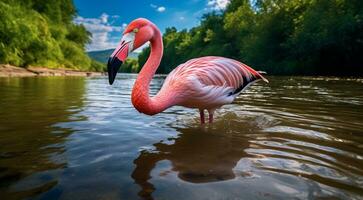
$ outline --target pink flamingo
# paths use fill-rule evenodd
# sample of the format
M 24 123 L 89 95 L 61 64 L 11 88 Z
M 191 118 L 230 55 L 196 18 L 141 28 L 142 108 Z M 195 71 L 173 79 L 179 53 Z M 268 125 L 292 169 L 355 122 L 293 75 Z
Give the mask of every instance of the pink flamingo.
M 163 53 L 162 35 L 157 27 L 147 19 L 140 18 L 131 22 L 127 27 L 124 32 L 120 43 L 110 57 L 108 63 L 109 84 L 113 84 L 117 73 L 121 65 L 126 59 L 129 53 L 149 41 L 151 45 L 151 52 L 136 80 L 132 92 L 132 103 L 139 112 L 149 115 L 153 115 L 159 113 L 172 106 L 178 105 L 190 108 L 198 108 L 200 112 L 200 119 L 202 124 L 205 124 L 204 110 L 207 110 L 209 114 L 209 123 L 213 123 L 213 114 L 215 110 L 223 105 L 232 103 L 235 98 L 251 84 L 261 79 L 268 82 L 261 74 L 248 66 L 242 63 L 232 59 L 222 57 L 210 56 L 192 59 L 180 65 L 171 72 L 166 78 L 162 87 L 155 97 L 149 97 L 149 85 L 160 63 Z

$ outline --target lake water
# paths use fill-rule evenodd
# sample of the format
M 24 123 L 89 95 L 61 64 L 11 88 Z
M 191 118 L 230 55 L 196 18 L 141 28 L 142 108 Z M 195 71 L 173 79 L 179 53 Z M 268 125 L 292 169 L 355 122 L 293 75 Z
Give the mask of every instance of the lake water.
M 363 79 L 352 79 L 297 77 L 269 77 L 270 84 L 258 83 L 250 88 L 233 103 L 217 111 L 214 125 L 200 126 L 197 110 L 175 107 L 155 116 L 148 116 L 138 113 L 131 104 L 130 95 L 136 75 L 119 74 L 114 86 L 109 86 L 106 77 L 92 78 L 51 77 L 47 78 L 0 78 L 0 199 L 200 199 L 363 199 Z M 152 81 L 151 90 L 154 95 L 162 84 L 164 77 L 158 76 Z

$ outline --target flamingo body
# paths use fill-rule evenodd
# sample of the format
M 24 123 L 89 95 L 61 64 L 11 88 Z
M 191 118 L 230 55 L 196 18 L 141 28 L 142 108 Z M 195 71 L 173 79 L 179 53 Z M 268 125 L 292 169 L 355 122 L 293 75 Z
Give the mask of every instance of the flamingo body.
M 166 95 L 174 95 L 177 100 L 175 104 L 191 108 L 195 108 L 213 110 L 225 104 L 230 104 L 247 86 L 256 81 L 262 79 L 266 80 L 257 72 L 246 65 L 235 60 L 222 57 L 208 56 L 190 60 L 187 62 L 180 65 L 171 72 L 167 77 L 159 93 Z
M 138 76 L 133 89 L 131 97 L 133 105 L 139 112 L 151 115 L 157 114 L 174 105 L 178 105 L 190 108 L 198 108 L 200 112 L 201 123 L 205 123 L 204 114 L 204 109 L 208 110 L 209 114 L 209 122 L 213 122 L 213 114 L 215 110 L 223 105 L 232 103 L 235 98 L 250 85 L 259 80 L 263 80 L 268 82 L 261 74 L 250 67 L 238 61 L 228 58 L 213 56 L 209 56 L 192 59 L 178 66 L 167 76 L 161 89 L 154 97 L 149 97 L 149 85 L 160 63 L 163 52 L 163 46 L 161 34 L 158 28 L 152 23 L 145 19 L 137 19 L 130 23 L 126 29 L 122 40 L 119 46 L 110 57 L 108 65 L 109 70 L 110 84 L 114 83 L 113 82 L 120 64 L 126 59 L 128 53 L 150 40 L 151 48 L 151 52 L 149 57 Z

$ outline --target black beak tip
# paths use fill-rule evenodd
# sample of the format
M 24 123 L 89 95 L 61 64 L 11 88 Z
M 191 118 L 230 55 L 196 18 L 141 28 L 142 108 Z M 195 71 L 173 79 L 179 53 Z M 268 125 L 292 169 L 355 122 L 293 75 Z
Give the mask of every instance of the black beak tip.
M 112 81 L 109 77 L 109 84 L 112 85 L 114 81 L 114 78 Z
M 108 61 L 107 67 L 108 69 L 109 84 L 112 85 L 116 77 L 117 73 L 121 66 L 123 62 L 116 57 L 112 58 L 110 57 Z

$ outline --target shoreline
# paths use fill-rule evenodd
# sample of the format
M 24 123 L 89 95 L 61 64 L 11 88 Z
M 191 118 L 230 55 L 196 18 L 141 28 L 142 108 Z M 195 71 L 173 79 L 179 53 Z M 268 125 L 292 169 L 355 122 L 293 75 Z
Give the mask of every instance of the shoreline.
M 0 77 L 23 77 L 54 76 L 67 76 L 86 77 L 90 77 L 107 75 L 107 73 L 103 72 L 91 72 L 79 71 L 71 69 L 52 69 L 44 67 L 38 67 L 30 66 L 26 68 L 18 67 L 12 65 L 6 64 L 0 64 Z

